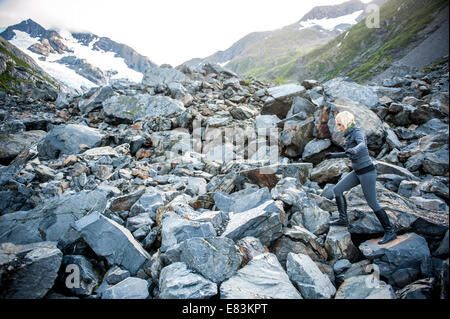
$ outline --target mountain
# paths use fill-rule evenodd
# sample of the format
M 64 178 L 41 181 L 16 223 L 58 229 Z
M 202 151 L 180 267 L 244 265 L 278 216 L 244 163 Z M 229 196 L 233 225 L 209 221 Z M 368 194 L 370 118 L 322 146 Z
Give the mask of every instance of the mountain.
M 287 70 L 280 69 L 274 70 L 274 74 L 282 74 L 288 79 L 300 81 L 307 78 L 313 78 L 324 82 L 337 76 L 348 76 L 358 82 L 363 82 L 373 79 L 386 77 L 383 72 L 394 74 L 401 72 L 407 73 L 414 69 L 419 70 L 428 64 L 442 60 L 448 59 L 448 29 L 448 1 L 444 0 L 417 1 L 411 0 L 390 0 L 380 7 L 380 28 L 369 28 L 365 25 L 365 21 L 361 21 L 342 34 L 321 47 L 310 52 L 292 62 Z
M 28 19 L 17 24 L 6 28 L 0 35 L 30 56 L 44 69 L 51 75 L 68 86 L 78 90 L 106 84 L 115 79 L 124 78 L 134 82 L 141 82 L 145 68 L 157 66 L 149 58 L 141 55 L 127 45 L 116 42 L 106 37 L 102 37 L 89 33 L 74 33 L 64 30 L 58 31 L 46 29 L 32 20 Z
M 57 95 L 57 91 L 61 89 L 63 85 L 54 79 L 35 63 L 33 59 L 24 53 L 18 48 L 1 37 L 0 38 L 0 91 L 7 92 L 13 92 L 19 94 L 26 94 L 34 90 L 33 94 L 41 94 L 40 90 L 44 90 L 49 100 L 55 100 Z M 35 89 L 39 87 L 39 91 Z
M 367 5 L 358 0 L 353 0 L 332 6 L 320 6 L 314 8 L 295 23 L 274 31 L 252 33 L 242 38 L 225 51 L 219 51 L 204 59 L 193 59 L 183 64 L 192 67 L 207 62 L 216 63 L 238 73 L 255 77 L 262 77 L 271 79 L 284 78 L 283 70 L 300 57 L 330 41 L 366 16 L 365 9 Z M 385 2 L 379 0 L 375 3 Z

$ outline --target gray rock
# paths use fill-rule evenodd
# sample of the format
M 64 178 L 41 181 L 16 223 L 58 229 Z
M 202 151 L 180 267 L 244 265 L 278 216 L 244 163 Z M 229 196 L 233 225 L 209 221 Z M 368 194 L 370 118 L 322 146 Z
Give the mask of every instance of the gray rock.
M 397 291 L 396 293 L 399 299 L 432 299 L 432 294 L 435 282 L 435 280 L 431 278 L 424 278 L 426 279 L 421 279 L 414 282 Z
M 130 211 L 130 217 L 136 216 L 143 213 L 148 213 L 150 218 L 156 219 L 156 211 L 158 207 L 164 206 L 164 200 L 161 194 L 154 192 L 146 192 L 131 206 Z
M 301 295 L 294 286 L 286 273 L 278 261 L 275 255 L 270 253 L 266 253 L 254 257 L 247 265 L 242 268 L 232 277 L 220 285 L 220 299 L 265 299 L 269 298 L 282 299 L 302 299 Z
M 340 286 L 335 295 L 335 299 L 396 299 L 396 296 L 391 286 L 382 281 L 378 280 L 373 274 L 371 275 L 354 276 L 348 279 Z
M 306 299 L 330 299 L 336 293 L 336 289 L 331 282 L 328 276 L 323 274 L 314 262 L 308 255 L 300 254 L 295 254 L 289 253 L 287 259 L 286 268 L 287 266 L 287 273 L 290 279 L 296 286 L 305 300 Z
M 108 270 L 108 272 L 104 275 L 104 279 L 108 284 L 113 285 L 117 284 L 127 278 L 131 276 L 129 271 L 125 269 L 121 269 L 120 267 L 116 266 L 115 266 Z
M 167 214 L 167 212 L 161 222 L 161 252 L 164 252 L 173 246 L 187 239 L 197 237 L 216 237 L 216 232 L 212 224 L 208 222 L 204 222 L 206 223 L 192 221 L 182 218 L 181 218 L 174 214 Z
M 351 79 L 341 77 L 337 77 L 324 83 L 325 94 L 329 96 L 333 100 L 344 97 L 360 103 L 364 105 L 370 109 L 374 108 L 378 103 L 378 96 L 370 87 L 357 84 L 357 83 L 350 80 Z
M 93 264 L 85 257 L 81 255 L 67 255 L 63 257 L 62 266 L 65 271 L 64 275 L 61 276 L 61 280 L 71 292 L 73 294 L 80 296 L 85 296 L 93 294 L 94 289 L 100 282 L 100 273 L 95 269 Z M 72 275 L 79 274 L 79 278 L 75 279 L 78 281 L 79 279 L 79 285 L 75 285 L 75 282 L 71 282 L 70 278 L 68 277 Z M 67 282 L 74 284 L 68 287 Z M 77 267 L 76 273 L 72 271 Z
M 216 283 L 219 283 L 231 277 L 236 272 L 242 261 L 242 256 L 240 253 L 238 248 L 231 239 L 219 237 L 209 237 L 207 238 L 191 238 L 184 241 L 181 245 L 181 261 L 186 263 L 190 268 L 197 271 L 206 278 Z
M 257 207 L 266 202 L 272 199 L 271 193 L 269 191 L 267 187 L 256 190 L 252 189 L 245 189 L 234 193 L 230 195 L 223 192 L 215 192 L 214 196 L 214 200 L 216 205 L 221 211 L 226 212 L 240 213 L 251 209 Z
M 153 87 L 156 87 L 163 84 L 167 85 L 170 83 L 178 83 L 182 84 L 187 81 L 187 77 L 181 72 L 176 69 L 172 68 L 167 68 L 154 67 L 150 68 L 147 68 L 145 72 L 143 77 L 142 84 Z
M 75 228 L 81 235 L 84 240 L 92 249 L 96 254 L 106 258 L 111 265 L 118 265 L 130 271 L 131 275 L 135 275 L 145 262 L 150 259 L 149 255 L 133 237 L 129 230 L 97 212 L 94 212 L 75 222 Z
M 218 289 L 217 284 L 190 270 L 185 263 L 177 262 L 165 267 L 161 271 L 159 279 L 159 297 L 162 299 L 207 299 L 217 295 Z
M 256 130 L 259 132 L 259 130 L 268 129 L 272 128 L 275 129 L 277 128 L 277 124 L 281 121 L 280 120 L 276 115 L 260 115 L 256 116 L 255 121 Z
M 81 125 L 72 124 L 58 126 L 48 133 L 46 137 L 38 145 L 38 151 L 40 157 L 53 159 L 58 157 L 63 154 L 78 154 L 84 151 L 83 145 L 85 145 L 89 148 L 94 148 L 100 146 L 104 138 L 104 136 L 96 129 Z
M 300 85 L 294 84 L 287 84 L 267 89 L 267 93 L 270 97 L 266 100 L 261 112 L 262 115 L 270 114 L 277 115 L 279 119 L 284 119 L 289 111 L 292 105 L 294 98 L 298 96 L 306 96 L 306 91 L 304 87 Z
M 340 259 L 333 264 L 333 270 L 336 275 L 337 275 L 345 271 L 351 267 L 352 265 L 349 260 L 345 259 Z
M 0 277 L 2 281 L 0 288 L 0 297 L 3 299 L 42 299 L 53 286 L 59 270 L 62 260 L 62 253 L 56 246 L 56 242 L 39 242 L 26 245 L 15 245 L 11 243 L 4 243 L 0 245 Z
M 329 159 L 323 161 L 312 169 L 310 179 L 318 183 L 330 182 L 334 182 L 338 176 L 350 172 L 350 170 L 347 164 L 350 161 L 347 159 Z
M 133 277 L 128 277 L 128 278 L 109 288 L 104 291 L 101 296 L 102 299 L 149 299 L 148 283 L 147 281 L 139 278 Z
M 358 249 L 354 245 L 351 239 L 350 233 L 348 231 L 346 227 L 335 226 L 331 226 L 327 234 L 325 242 L 325 248 L 328 254 L 331 259 L 347 259 L 351 261 L 355 261 L 358 256 Z
M 254 257 L 265 253 L 268 252 L 268 251 L 258 238 L 253 237 L 251 236 L 247 236 L 237 241 L 236 244 L 239 248 L 240 251 L 242 255 L 243 253 L 244 263 L 248 263 L 248 261 L 252 260 Z
M 396 240 L 384 245 L 378 245 L 376 240 L 369 240 L 362 243 L 359 247 L 360 251 L 370 260 L 379 267 L 381 275 L 388 279 L 389 282 L 395 282 L 394 274 L 401 269 L 411 268 L 419 270 L 422 263 L 427 261 L 431 256 L 427 241 L 421 236 L 414 233 L 406 233 L 406 234 L 398 236 Z
M 106 206 L 107 200 L 110 195 L 110 191 L 93 190 L 95 191 L 82 191 L 78 193 L 68 193 L 49 200 L 42 206 L 38 206 L 31 210 L 17 212 L 0 216 L 0 233 L 2 234 L 0 242 L 11 242 L 17 244 L 27 244 L 46 240 L 53 241 L 57 241 L 59 246 L 63 248 L 72 243 L 79 238 L 79 234 L 72 234 L 71 228 L 71 224 L 75 221 L 80 219 L 90 212 L 95 211 L 103 211 Z
M 317 108 L 315 105 L 308 100 L 304 98 L 300 97 L 295 97 L 293 101 L 292 106 L 288 113 L 287 112 L 286 118 L 289 118 L 293 116 L 302 112 L 303 112 L 308 116 L 309 116 L 313 115 Z
M 331 146 L 331 141 L 327 139 L 323 140 L 319 140 L 315 139 L 307 143 L 302 154 L 302 159 L 305 160 L 311 159 L 314 155 L 318 154 L 324 150 L 325 150 Z
M 285 213 L 273 200 L 271 200 L 264 203 L 259 206 L 243 212 L 230 214 L 230 220 L 225 230 L 221 236 L 233 239 L 235 241 L 243 238 L 247 236 L 252 236 L 258 238 L 263 245 L 269 246 L 271 242 L 272 242 L 282 235 L 282 229 L 281 214 Z
M 114 96 L 108 99 L 103 102 L 103 113 L 108 117 L 117 122 L 130 123 L 134 122 L 134 121 L 147 118 L 166 117 L 174 116 L 182 113 L 185 109 L 183 103 L 166 96 L 154 96 L 147 94 L 138 94 L 131 97 L 129 96 Z
M 433 255 L 436 256 L 444 256 L 449 254 L 449 230 L 447 230 L 444 237 L 441 242 L 437 249 L 434 251 Z
M 115 95 L 115 93 L 113 89 L 109 86 L 102 86 L 92 94 L 89 98 L 85 99 L 81 99 L 78 104 L 78 107 L 82 113 L 86 114 L 96 109 L 98 109 L 102 108 L 102 102 Z
M 46 132 L 44 131 L 38 130 L 34 131 L 21 132 L 13 134 L 4 134 L 0 135 L 0 160 L 10 162 L 18 155 L 29 148 L 34 144 L 38 142 L 46 136 Z

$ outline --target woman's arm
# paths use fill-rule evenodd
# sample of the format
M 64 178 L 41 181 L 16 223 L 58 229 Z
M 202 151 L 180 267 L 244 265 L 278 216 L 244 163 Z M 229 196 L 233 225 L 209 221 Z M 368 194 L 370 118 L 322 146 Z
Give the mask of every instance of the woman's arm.
M 354 152 L 350 151 L 352 153 L 356 154 L 363 150 L 365 149 L 363 148 L 367 148 L 365 136 L 364 135 L 361 131 L 357 130 L 355 133 L 355 140 L 356 140 L 358 144 L 354 147 L 352 148 Z
M 324 156 L 327 158 L 333 159 L 336 158 L 344 158 L 349 156 L 344 152 L 339 152 L 337 153 L 328 153 Z

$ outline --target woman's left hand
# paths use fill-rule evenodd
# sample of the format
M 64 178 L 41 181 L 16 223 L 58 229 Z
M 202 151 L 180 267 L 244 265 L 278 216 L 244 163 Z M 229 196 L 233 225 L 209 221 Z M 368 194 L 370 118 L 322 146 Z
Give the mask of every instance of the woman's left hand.
M 344 152 L 352 156 L 355 155 L 357 154 L 355 153 L 357 153 L 355 149 L 351 148 L 348 149 Z

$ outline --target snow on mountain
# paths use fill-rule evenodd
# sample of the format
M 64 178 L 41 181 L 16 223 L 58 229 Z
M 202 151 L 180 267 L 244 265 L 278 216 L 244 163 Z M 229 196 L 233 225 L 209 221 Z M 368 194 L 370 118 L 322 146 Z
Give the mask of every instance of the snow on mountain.
M 307 19 L 309 20 L 299 22 L 299 30 L 300 30 L 317 26 L 327 30 L 332 31 L 338 26 L 342 24 L 348 24 L 352 25 L 358 23 L 357 19 L 365 10 L 359 10 L 350 14 L 334 18 L 312 19 Z
M 48 31 L 32 20 L 26 20 L 14 26 L 3 29 L 2 36 L 11 43 L 33 58 L 39 66 L 45 70 L 53 77 L 62 83 L 81 92 L 92 87 L 108 84 L 113 80 L 123 79 L 137 83 L 142 81 L 144 69 L 154 65 L 149 59 L 140 55 L 128 46 L 115 42 L 107 38 L 97 36 L 89 33 L 85 34 L 73 34 L 66 30 Z

